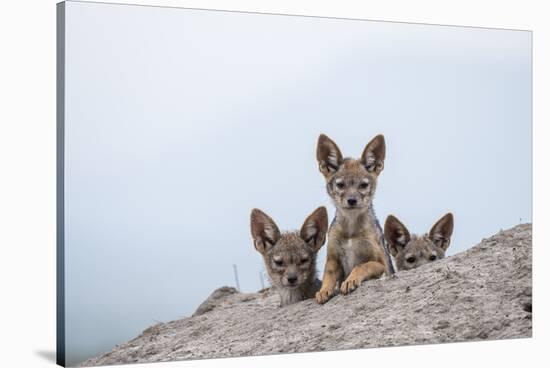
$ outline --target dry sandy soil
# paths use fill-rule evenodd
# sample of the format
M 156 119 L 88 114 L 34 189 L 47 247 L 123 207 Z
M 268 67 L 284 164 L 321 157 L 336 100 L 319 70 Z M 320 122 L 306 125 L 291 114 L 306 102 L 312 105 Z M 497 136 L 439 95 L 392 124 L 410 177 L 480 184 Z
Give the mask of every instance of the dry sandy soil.
M 338 295 L 323 306 L 309 300 L 280 308 L 278 304 L 278 297 L 270 290 L 258 293 L 245 294 L 228 287 L 218 289 L 201 305 L 192 317 L 155 325 L 147 329 L 138 337 L 100 356 L 83 362 L 81 366 L 167 361 L 200 358 L 209 358 L 378 347 L 387 346 L 496 339 L 532 337 L 532 313 L 531 224 L 523 224 L 497 234 L 466 251 L 411 271 L 400 272 L 393 276 L 367 282 L 350 295 Z

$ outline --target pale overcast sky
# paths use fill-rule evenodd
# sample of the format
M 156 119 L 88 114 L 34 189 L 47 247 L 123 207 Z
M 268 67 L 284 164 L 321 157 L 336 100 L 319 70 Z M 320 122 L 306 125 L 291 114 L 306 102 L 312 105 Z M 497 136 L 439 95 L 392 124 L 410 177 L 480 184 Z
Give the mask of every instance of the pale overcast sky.
M 413 232 L 426 232 L 437 219 L 450 210 L 455 214 L 455 229 L 448 255 L 462 251 L 501 229 L 531 220 L 531 36 L 530 32 L 329 19 L 69 2 L 66 14 L 66 294 L 68 363 L 73 364 L 128 340 L 158 321 L 167 321 L 189 315 L 216 287 L 234 285 L 232 264 L 238 265 L 241 289 L 249 293 L 260 288 L 261 257 L 253 248 L 249 227 L 249 211 L 256 206 L 272 216 L 281 229 L 297 229 L 312 210 L 323 204 L 334 214 L 315 160 L 315 143 L 321 131 L 337 142 L 345 156 L 359 156 L 367 142 L 379 132 L 386 136 L 387 158 L 374 203 L 381 224 L 389 213 L 395 214 Z M 319 258 L 319 273 L 324 265 L 325 246 Z

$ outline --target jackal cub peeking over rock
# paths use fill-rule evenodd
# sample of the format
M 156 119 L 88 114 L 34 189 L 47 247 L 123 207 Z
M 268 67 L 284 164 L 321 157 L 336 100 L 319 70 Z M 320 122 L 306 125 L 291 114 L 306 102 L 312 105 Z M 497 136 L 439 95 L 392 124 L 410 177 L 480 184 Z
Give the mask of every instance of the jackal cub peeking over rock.
M 421 236 L 415 235 L 411 236 L 408 230 L 395 216 L 391 215 L 387 217 L 384 228 L 384 234 L 390 246 L 390 252 L 395 258 L 398 270 L 408 270 L 445 257 L 445 252 L 449 246 L 454 224 L 453 214 L 448 213 L 434 224 L 429 233 Z
M 299 231 L 287 232 L 281 234 L 275 222 L 266 214 L 258 209 L 253 209 L 251 213 L 251 231 L 255 248 L 263 257 L 266 269 L 273 286 L 280 296 L 282 306 L 314 297 L 321 284 L 316 277 L 316 259 L 317 253 L 325 242 L 328 224 L 328 217 L 325 207 L 319 207 L 311 214 L 307 218 Z
M 363 281 L 380 277 L 383 273 L 392 273 L 391 259 L 385 246 L 383 233 L 375 214 L 372 201 L 375 193 L 378 177 L 383 170 L 386 150 L 385 141 L 382 135 L 376 136 L 368 143 L 359 159 L 345 158 L 336 144 L 325 135 L 320 134 L 317 146 L 317 158 L 319 169 L 326 181 L 326 189 L 336 208 L 336 214 L 328 233 L 327 257 L 321 290 L 316 295 L 317 302 L 325 303 L 336 293 L 348 294 L 357 288 Z

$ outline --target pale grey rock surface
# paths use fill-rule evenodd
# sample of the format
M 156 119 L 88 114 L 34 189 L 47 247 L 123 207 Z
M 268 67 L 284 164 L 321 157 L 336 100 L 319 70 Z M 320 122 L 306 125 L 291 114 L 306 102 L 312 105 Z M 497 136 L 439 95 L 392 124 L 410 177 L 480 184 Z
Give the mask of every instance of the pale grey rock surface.
M 155 325 L 145 330 L 141 335 L 103 355 L 83 362 L 80 366 L 85 366 L 211 358 L 378 347 L 385 346 L 532 337 L 532 312 L 531 224 L 523 224 L 497 234 L 466 251 L 411 271 L 398 272 L 395 276 L 366 282 L 350 295 L 339 295 L 324 305 L 318 305 L 313 299 L 280 308 L 278 304 L 278 297 L 270 290 L 250 294 L 240 293 L 229 287 L 219 288 L 201 305 L 192 317 Z

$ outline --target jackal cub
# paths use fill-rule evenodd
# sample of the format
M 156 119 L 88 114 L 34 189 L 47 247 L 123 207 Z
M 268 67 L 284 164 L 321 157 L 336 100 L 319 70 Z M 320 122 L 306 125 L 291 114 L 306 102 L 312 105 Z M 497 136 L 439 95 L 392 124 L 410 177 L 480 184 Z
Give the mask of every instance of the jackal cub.
M 393 271 L 389 254 L 385 247 L 382 230 L 375 215 L 372 202 L 375 193 L 378 177 L 383 170 L 385 157 L 385 141 L 382 135 L 375 136 L 366 146 L 360 159 L 344 158 L 337 145 L 325 135 L 320 134 L 317 146 L 317 158 L 320 170 L 326 180 L 326 189 L 336 208 L 336 214 L 328 232 L 327 259 L 321 289 L 316 295 L 317 302 L 325 303 L 339 290 L 343 295 L 352 292 L 365 280 L 377 278 L 386 272 Z
M 325 207 L 319 207 L 307 217 L 300 231 L 281 233 L 273 220 L 266 214 L 258 209 L 253 209 L 251 213 L 251 231 L 255 248 L 263 257 L 265 266 L 273 286 L 280 296 L 282 306 L 313 297 L 321 285 L 316 276 L 316 259 L 317 253 L 325 242 L 328 223 L 328 217 Z
M 390 252 L 395 258 L 398 270 L 408 270 L 445 257 L 445 252 L 449 246 L 454 224 L 453 216 L 451 213 L 447 213 L 433 225 L 429 233 L 421 236 L 415 235 L 410 235 L 408 230 L 395 216 L 391 215 L 387 217 L 384 228 L 384 234 L 390 246 Z

